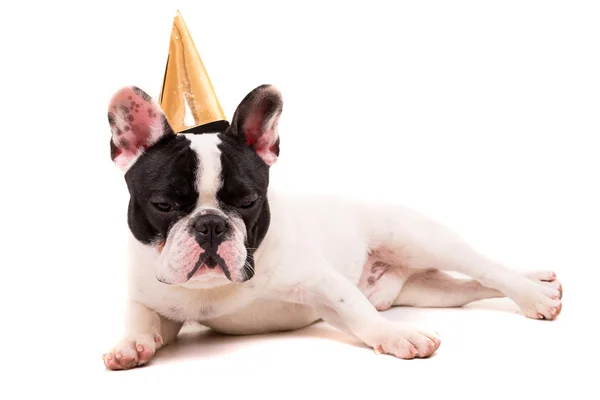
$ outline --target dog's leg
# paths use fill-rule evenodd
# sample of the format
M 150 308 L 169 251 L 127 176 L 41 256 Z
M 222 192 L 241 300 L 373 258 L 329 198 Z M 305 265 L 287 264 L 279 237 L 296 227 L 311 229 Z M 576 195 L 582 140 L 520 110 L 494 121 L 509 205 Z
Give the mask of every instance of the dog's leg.
M 457 279 L 444 272 L 437 270 L 427 270 L 413 275 L 409 278 L 400 291 L 398 297 L 394 300 L 393 305 L 400 306 L 429 307 L 458 307 L 479 300 L 504 297 L 502 293 L 497 290 L 486 287 L 477 281 L 470 279 Z
M 407 280 L 393 304 L 397 306 L 432 307 L 459 307 L 475 301 L 494 298 L 502 298 L 506 296 L 500 291 L 484 286 L 476 280 L 470 279 L 460 279 L 438 270 L 427 270 L 413 275 Z M 556 276 L 549 272 L 535 272 L 523 274 L 528 279 L 548 286 L 557 288 L 560 293 L 562 289 L 556 280 Z
M 116 346 L 106 353 L 102 357 L 107 368 L 114 370 L 124 369 L 128 369 L 145 364 L 153 357 L 156 351 L 174 340 L 183 324 L 166 319 L 147 307 L 135 301 L 130 301 L 128 305 L 126 321 L 126 333 L 124 338 L 118 342 Z
M 496 290 L 514 301 L 521 309 L 525 316 L 536 319 L 555 319 L 562 309 L 560 284 L 552 272 L 540 272 L 548 276 L 547 282 L 530 279 L 522 274 L 507 268 L 503 265 L 480 254 L 474 250 L 460 237 L 447 229 L 429 225 L 424 231 L 416 230 L 405 236 L 402 248 L 405 265 L 415 268 L 427 269 L 432 268 L 448 271 L 455 271 L 469 276 L 476 280 L 484 287 Z
M 316 309 L 323 320 L 344 331 L 349 332 L 379 352 L 391 354 L 401 358 L 428 357 L 440 346 L 440 340 L 437 334 L 406 323 L 392 322 L 383 317 L 355 285 L 328 265 L 324 265 L 318 269 L 310 269 L 310 275 L 304 275 L 305 279 L 295 281 L 293 285 L 279 292 L 287 296 L 291 293 L 300 293 L 293 301 L 309 304 Z M 291 300 L 288 296 L 284 300 Z

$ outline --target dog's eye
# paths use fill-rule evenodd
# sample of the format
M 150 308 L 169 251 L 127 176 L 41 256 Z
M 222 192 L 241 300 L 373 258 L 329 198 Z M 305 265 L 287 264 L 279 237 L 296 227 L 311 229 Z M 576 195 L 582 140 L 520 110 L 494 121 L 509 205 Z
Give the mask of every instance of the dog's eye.
M 153 206 L 159 211 L 164 212 L 168 212 L 172 210 L 172 206 L 170 204 L 162 202 L 156 202 L 158 203 L 153 203 Z
M 258 198 L 253 198 L 251 199 L 246 199 L 241 202 L 238 207 L 243 209 L 247 209 L 250 208 L 257 202 Z

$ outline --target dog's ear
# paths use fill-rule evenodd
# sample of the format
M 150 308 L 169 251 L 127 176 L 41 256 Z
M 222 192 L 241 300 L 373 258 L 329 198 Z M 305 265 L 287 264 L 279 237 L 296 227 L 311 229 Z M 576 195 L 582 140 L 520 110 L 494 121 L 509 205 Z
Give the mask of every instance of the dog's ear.
M 160 107 L 148 94 L 134 86 L 122 88 L 114 94 L 109 104 L 108 119 L 112 135 L 110 144 L 111 150 L 111 159 L 124 173 L 130 167 L 140 154 L 166 135 L 173 135 L 174 133 Z
M 278 89 L 271 85 L 261 85 L 249 93 L 242 101 L 236 110 L 232 119 L 232 123 L 228 133 L 236 136 L 243 140 L 247 145 L 254 149 L 267 165 L 271 166 L 275 163 L 279 155 L 279 146 L 278 123 L 283 107 L 283 102 L 281 94 Z

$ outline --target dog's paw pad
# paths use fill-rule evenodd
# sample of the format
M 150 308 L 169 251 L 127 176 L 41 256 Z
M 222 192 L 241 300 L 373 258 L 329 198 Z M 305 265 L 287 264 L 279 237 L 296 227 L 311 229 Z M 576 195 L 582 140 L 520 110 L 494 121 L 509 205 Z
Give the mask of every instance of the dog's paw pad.
M 106 367 L 112 370 L 119 370 L 130 369 L 145 364 L 154 356 L 156 349 L 158 343 L 162 343 L 162 338 L 158 335 L 142 334 L 125 339 L 120 342 L 112 349 L 103 355 L 102 358 Z

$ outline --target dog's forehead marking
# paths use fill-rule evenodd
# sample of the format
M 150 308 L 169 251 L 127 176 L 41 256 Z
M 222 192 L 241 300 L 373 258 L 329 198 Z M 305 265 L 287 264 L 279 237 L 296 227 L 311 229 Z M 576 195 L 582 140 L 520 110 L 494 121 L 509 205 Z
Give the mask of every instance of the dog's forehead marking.
M 191 141 L 190 148 L 198 154 L 199 164 L 196 179 L 196 185 L 199 195 L 198 205 L 204 207 L 211 207 L 218 208 L 217 193 L 222 186 L 221 173 L 221 151 L 218 146 L 221 142 L 216 134 L 186 134 L 186 137 Z

